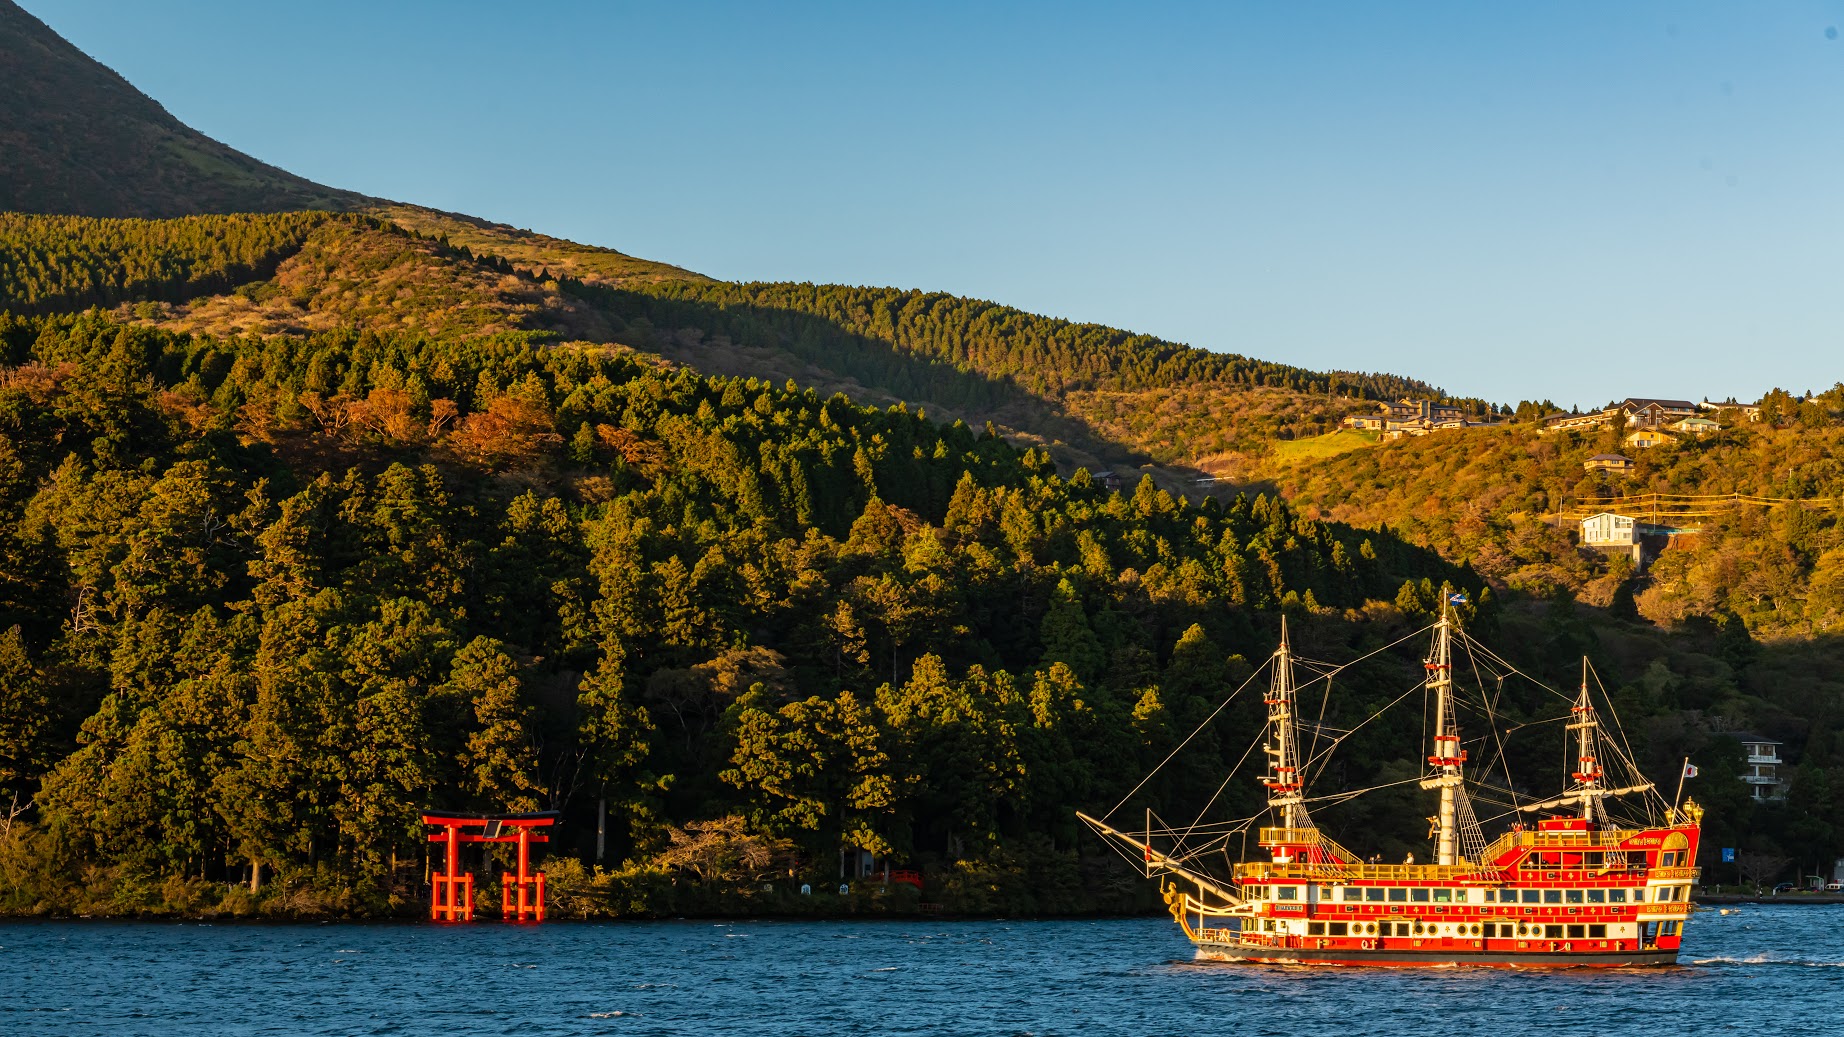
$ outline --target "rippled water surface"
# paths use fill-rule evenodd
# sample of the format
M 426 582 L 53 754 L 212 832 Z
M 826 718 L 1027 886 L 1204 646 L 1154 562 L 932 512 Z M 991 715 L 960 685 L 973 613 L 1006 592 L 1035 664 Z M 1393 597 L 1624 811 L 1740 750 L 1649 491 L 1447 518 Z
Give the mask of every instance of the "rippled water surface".
M 0 1034 L 92 1035 L 179 1034 L 1048 1034 L 1318 1035 L 1323 1034 L 1577 1034 L 1836 1033 L 1844 1027 L 1844 906 L 1744 907 L 1727 916 L 1706 909 L 1694 919 L 1682 966 L 1672 969 L 1546 972 L 1278 968 L 1196 962 L 1176 928 L 1162 919 L 1080 921 L 682 922 L 514 926 L 129 924 L 76 922 L 0 924 Z

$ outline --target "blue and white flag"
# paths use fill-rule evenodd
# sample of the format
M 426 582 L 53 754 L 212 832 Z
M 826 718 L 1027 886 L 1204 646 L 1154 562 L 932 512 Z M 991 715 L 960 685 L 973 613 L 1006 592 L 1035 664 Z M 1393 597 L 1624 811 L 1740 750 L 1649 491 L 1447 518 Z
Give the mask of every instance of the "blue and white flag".
M 1450 595 L 1448 599 L 1449 604 L 1460 605 L 1467 604 L 1469 599 L 1466 593 L 1462 592 L 1458 592 Z

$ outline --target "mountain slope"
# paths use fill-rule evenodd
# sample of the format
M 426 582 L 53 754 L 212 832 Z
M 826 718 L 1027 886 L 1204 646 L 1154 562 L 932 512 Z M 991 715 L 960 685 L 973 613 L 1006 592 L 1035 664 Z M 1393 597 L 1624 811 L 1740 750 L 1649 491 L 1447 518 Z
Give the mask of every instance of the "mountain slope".
M 409 205 L 388 205 L 371 210 L 377 215 L 419 235 L 440 238 L 451 244 L 503 258 L 520 269 L 544 273 L 549 277 L 566 277 L 589 284 L 604 285 L 674 281 L 710 281 L 703 275 L 665 263 L 638 258 L 609 248 L 586 245 L 472 217 Z
M 0 210 L 90 215 L 163 217 L 205 213 L 353 208 L 370 203 L 364 196 L 319 185 L 245 155 L 186 126 L 116 73 L 87 56 L 10 0 L 0 0 L 0 157 Z
M 1033 315 L 984 301 L 895 289 L 779 284 L 728 285 L 679 267 L 460 215 L 367 198 L 304 181 L 199 134 L 8 0 L 0 4 L 0 209 L 118 217 L 355 208 L 410 233 L 404 237 L 361 222 L 321 223 L 258 258 L 218 270 L 222 257 L 189 256 L 212 273 L 203 279 L 153 263 L 136 276 L 35 268 L 36 294 L 13 299 L 14 312 L 145 302 L 135 319 L 179 330 L 216 334 L 298 334 L 337 328 L 412 331 L 445 336 L 529 332 L 605 344 L 620 343 L 713 373 L 796 381 L 881 406 L 901 402 L 976 425 L 992 422 L 1009 433 L 1054 448 L 1062 465 L 1194 464 L 1227 451 L 1260 453 L 1270 440 L 1325 432 L 1363 398 L 1438 394 L 1430 385 L 1393 376 L 1316 372 L 1198 349 L 1131 332 Z M 186 238 L 193 229 L 90 227 L 85 234 L 118 235 L 146 260 L 148 237 Z

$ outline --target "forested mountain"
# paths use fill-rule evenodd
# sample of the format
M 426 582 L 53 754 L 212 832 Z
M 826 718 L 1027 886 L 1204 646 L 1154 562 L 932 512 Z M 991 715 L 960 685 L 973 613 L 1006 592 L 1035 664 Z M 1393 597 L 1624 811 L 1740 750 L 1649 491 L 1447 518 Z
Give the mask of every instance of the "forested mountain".
M 0 842 L 1 893 L 12 910 L 385 911 L 420 892 L 419 808 L 565 809 L 558 883 L 579 910 L 679 911 L 750 873 L 688 852 L 749 857 L 824 879 L 842 843 L 924 867 L 936 896 L 963 910 L 1068 910 L 1129 903 L 1100 862 L 1084 863 L 1070 810 L 1120 797 L 1267 654 L 1280 612 L 1294 613 L 1298 647 L 1313 658 L 1348 658 L 1401 636 L 1456 585 L 1485 607 L 1466 622 L 1527 651 L 1523 666 L 1557 680 L 1583 648 L 1601 656 L 1642 756 L 1656 769 L 1684 751 L 1729 774 L 1724 747 L 1685 719 L 1716 706 L 1769 719 L 1808 703 L 1809 681 L 1747 691 L 1738 675 L 1783 673 L 1786 663 L 1736 629 L 1725 641 L 1586 627 L 1565 599 L 1534 613 L 1501 611 L 1479 578 L 1391 535 L 1305 519 L 1274 498 L 1190 504 L 1143 483 L 1125 495 L 1057 476 L 1045 456 L 965 428 L 756 380 L 702 376 L 592 346 L 535 347 L 533 332 L 451 339 L 349 332 L 218 340 L 134 326 L 94 313 L 5 319 L 0 397 L 0 554 L 1 778 L 21 810 Z M 1197 811 L 1261 726 L 1254 698 L 1229 711 L 1137 802 L 1174 817 Z M 1390 782 L 1417 768 L 1418 715 L 1408 710 L 1373 722 L 1330 780 L 1343 787 Z M 1351 727 L 1420 679 L 1414 646 L 1343 677 L 1324 722 Z M 1403 852 L 1421 837 L 1420 804 L 1398 795 L 1351 808 L 1379 852 Z M 606 874 L 572 872 L 604 798 L 616 822 Z M 1749 820 L 1745 797 L 1710 789 L 1729 832 Z M 1217 809 L 1251 811 L 1257 786 L 1232 782 Z M 1828 825 L 1819 803 L 1768 820 Z M 1539 694 L 1506 703 L 1513 718 L 1542 710 Z M 706 881 L 679 887 L 669 876 L 688 867 Z M 1533 758 L 1528 781 L 1559 780 Z
M 1260 452 L 1268 441 L 1326 432 L 1360 400 L 1439 393 L 1413 380 L 1384 374 L 1322 373 L 1183 346 L 1148 336 L 1027 314 L 991 303 L 902 290 L 783 284 L 723 285 L 676 267 L 466 217 L 369 199 L 308 183 L 199 135 L 8 0 L 0 0 L 0 141 L 9 159 L 0 169 L 0 210 L 118 216 L 360 209 L 441 247 L 445 263 L 425 263 L 373 235 L 329 224 L 307 243 L 308 259 L 278 271 L 301 241 L 194 283 L 173 280 L 173 271 L 120 271 L 117 284 L 66 284 L 67 301 L 184 303 L 215 295 L 219 302 L 138 316 L 152 324 L 217 333 L 299 332 L 339 325 L 448 332 L 458 328 L 551 330 L 566 338 L 630 344 L 712 372 L 788 378 L 870 400 L 898 401 L 1000 428 L 1052 448 L 1063 465 L 1188 464 L 1227 450 Z M 1188 406 L 1138 406 L 1142 393 L 1184 396 Z M 544 289 L 551 282 L 590 301 L 588 307 Z M 409 291 L 440 296 L 435 306 L 404 298 Z M 1251 399 L 1251 386 L 1275 390 Z
M 1467 571 L 1356 530 L 1304 521 L 1267 498 L 1192 506 L 1145 483 L 1126 496 L 1056 476 L 1044 456 L 965 428 L 756 381 L 677 373 L 595 347 L 532 348 L 529 339 L 317 334 L 288 339 L 211 339 L 128 326 L 97 314 L 8 320 L 0 330 L 9 362 L 0 391 L 6 536 L 0 556 L 6 786 L 37 809 L 5 844 L 9 904 L 103 911 L 183 905 L 256 864 L 316 907 L 376 910 L 419 888 L 420 807 L 565 808 L 580 846 L 592 802 L 610 800 L 629 882 L 660 874 L 676 827 L 738 815 L 797 867 L 827 869 L 841 841 L 1007 890 L 1007 903 L 1069 908 L 1098 893 L 1077 868 L 1072 806 L 1117 794 L 1266 650 L 1277 609 L 1293 609 L 1330 651 L 1393 632 L 1401 614 L 1381 598 L 1426 608 L 1436 590 L 1402 591 L 1408 577 L 1484 590 Z M 1182 808 L 1205 784 L 1164 785 L 1160 807 Z M 1200 777 L 1242 749 L 1225 739 L 1196 762 Z M 1369 601 L 1385 611 L 1355 627 L 1334 618 Z M 1062 892 L 1031 889 L 1043 868 Z
M 0 0 L 0 160 L 0 210 L 110 216 L 166 217 L 202 213 L 353 208 L 370 202 L 362 196 L 318 185 L 247 156 L 187 127 L 117 74 L 87 56 L 10 0 Z
M 182 302 L 196 297 L 227 293 L 244 284 L 270 277 L 283 260 L 299 251 L 309 234 L 329 220 L 327 213 L 304 212 L 274 216 L 196 216 L 164 221 L 31 216 L 0 212 L 0 309 L 24 315 L 150 301 Z
M 1049 448 L 1063 468 L 1190 462 L 1229 449 L 1259 450 L 1272 439 L 1318 435 L 1370 397 L 1436 393 L 1426 385 L 1393 376 L 1324 373 L 1207 351 L 1095 325 L 1081 325 L 938 293 L 805 285 L 724 285 L 674 267 L 400 205 L 376 215 L 283 214 L 143 222 L 10 216 L 0 228 L 0 268 L 15 272 L 8 293 L 19 313 L 87 305 L 113 306 L 122 318 L 174 330 L 220 335 L 287 334 L 352 327 L 463 336 L 514 331 L 543 332 L 551 340 L 623 345 L 712 373 L 790 380 L 869 402 L 900 403 L 979 426 L 991 421 L 1007 433 Z
M 1649 587 L 1587 561 L 1536 515 L 1594 445 L 1505 430 L 1437 436 L 1296 466 L 1268 457 L 1274 492 L 1187 499 L 1137 477 L 1113 493 L 1076 466 L 1187 462 L 1319 433 L 1368 399 L 1440 393 L 1408 378 L 1309 371 L 940 294 L 863 287 L 716 283 L 687 270 L 468 218 L 327 192 L 200 137 L 10 4 L 0 0 L 0 207 L 110 215 L 212 213 L 173 220 L 0 215 L 0 804 L 0 910 L 388 913 L 423 895 L 420 808 L 560 808 L 566 817 L 551 869 L 564 910 L 602 914 L 745 908 L 767 875 L 828 879 L 849 847 L 923 868 L 930 898 L 957 910 L 1021 912 L 1129 907 L 1136 887 L 1077 832 L 1071 811 L 1115 802 L 1267 657 L 1284 613 L 1308 658 L 1345 660 L 1404 637 L 1455 587 L 1471 595 L 1464 619 L 1530 672 L 1567 685 L 1585 653 L 1605 676 L 1643 762 L 1657 775 L 1691 754 L 1706 769 L 1712 844 L 1836 852 L 1844 761 L 1835 688 L 1832 514 L 1755 515 L 1660 563 Z M 1768 425 L 1641 460 L 1642 485 L 1714 487 L 1734 465 L 1736 489 L 1831 494 L 1829 397 L 1777 407 Z M 1413 710 L 1363 723 L 1421 678 L 1413 642 L 1340 677 L 1322 722 L 1363 731 L 1322 782 L 1340 788 L 1411 780 L 1422 749 Z M 1204 806 L 1261 725 L 1253 699 L 1231 707 L 1128 805 L 1180 818 Z M 1424 804 L 1400 790 L 1324 811 L 1359 850 L 1401 854 L 1422 844 Z M 1798 765 L 1788 807 L 1751 806 L 1728 728 L 1783 734 Z M 1536 720 L 1549 703 L 1525 688 L 1500 702 L 1513 724 Z M 1258 786 L 1225 783 L 1213 809 L 1253 814 Z M 1549 747 L 1522 763 L 1531 789 L 1561 780 Z M 597 804 L 612 817 L 603 870 L 590 871 Z

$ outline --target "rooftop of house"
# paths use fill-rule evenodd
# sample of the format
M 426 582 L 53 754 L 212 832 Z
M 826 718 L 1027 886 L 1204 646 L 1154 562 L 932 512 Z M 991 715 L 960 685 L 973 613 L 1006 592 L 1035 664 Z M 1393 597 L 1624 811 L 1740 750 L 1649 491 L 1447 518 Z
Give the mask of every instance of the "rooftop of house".
M 1732 737 L 1746 745 L 1747 744 L 1779 746 L 1785 743 L 1750 732 L 1724 732 L 1727 736 Z
M 1690 401 L 1683 400 L 1652 398 L 1635 398 L 1629 397 L 1622 401 L 1618 406 L 1625 408 L 1641 409 L 1648 406 L 1655 405 L 1665 409 L 1693 411 L 1698 409 L 1696 404 Z
M 1617 454 L 1602 453 L 1590 456 L 1587 460 L 1591 461 L 1624 462 L 1632 463 L 1633 459 L 1625 456 Z

